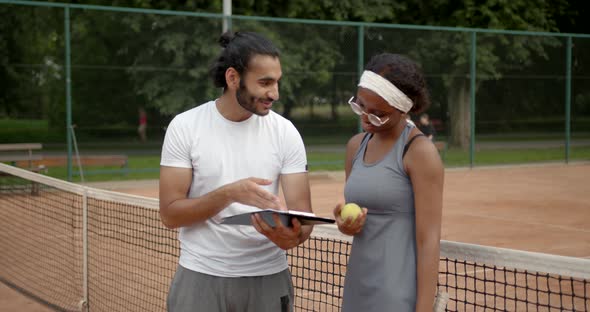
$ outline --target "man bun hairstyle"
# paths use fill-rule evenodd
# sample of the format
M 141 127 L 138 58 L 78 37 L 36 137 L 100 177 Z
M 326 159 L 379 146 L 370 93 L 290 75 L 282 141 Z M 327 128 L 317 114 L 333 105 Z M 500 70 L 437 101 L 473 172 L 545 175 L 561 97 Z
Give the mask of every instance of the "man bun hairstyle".
M 416 62 L 405 56 L 398 54 L 385 53 L 373 56 L 366 66 L 365 69 L 376 73 L 387 79 L 412 100 L 413 106 L 409 112 L 414 113 L 419 113 L 425 111 L 430 105 L 430 98 L 425 79 L 421 69 Z
M 228 68 L 232 67 L 242 76 L 245 71 L 248 67 L 249 62 L 254 55 L 266 55 L 276 57 L 280 55 L 279 50 L 273 45 L 271 41 L 257 33 L 251 32 L 226 32 L 219 38 L 218 42 L 223 49 L 218 57 L 214 61 L 209 69 L 209 74 L 212 79 L 215 87 L 226 89 L 227 85 L 225 77 L 225 73 Z

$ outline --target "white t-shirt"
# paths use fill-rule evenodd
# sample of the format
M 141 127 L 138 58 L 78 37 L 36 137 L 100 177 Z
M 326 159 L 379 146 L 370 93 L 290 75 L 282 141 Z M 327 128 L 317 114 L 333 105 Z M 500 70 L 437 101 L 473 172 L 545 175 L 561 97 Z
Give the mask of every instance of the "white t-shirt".
M 290 121 L 272 111 L 266 116 L 253 115 L 245 121 L 235 122 L 226 119 L 219 113 L 214 100 L 175 116 L 167 129 L 162 151 L 161 166 L 193 168 L 193 178 L 188 196 L 190 198 L 199 197 L 224 185 L 249 177 L 265 178 L 274 182 L 270 185 L 261 187 L 274 194 L 278 194 L 279 175 L 305 172 L 307 163 L 305 150 L 301 136 Z M 222 217 L 257 210 L 258 208 L 234 202 L 208 221 L 181 228 L 179 234 L 181 251 L 179 263 L 185 268 L 210 275 L 227 277 L 268 275 L 282 271 L 288 267 L 285 252 L 257 231 L 253 226 L 231 225 L 220 225 Z

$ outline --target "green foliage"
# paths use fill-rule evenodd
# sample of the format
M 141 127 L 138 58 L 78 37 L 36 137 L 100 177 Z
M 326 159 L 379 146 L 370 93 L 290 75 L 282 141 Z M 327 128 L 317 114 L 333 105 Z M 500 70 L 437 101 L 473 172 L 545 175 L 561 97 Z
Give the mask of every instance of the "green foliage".
M 63 29 L 63 17 L 58 10 L 41 7 L 24 7 L 2 4 L 0 10 L 0 117 L 18 117 L 33 118 L 46 117 L 51 109 L 51 101 L 60 95 L 55 90 L 56 83 L 62 78 L 60 60 L 56 56 L 56 51 L 60 51 L 59 30 Z
M 241 15 L 270 16 L 327 20 L 348 21 L 389 22 L 395 19 L 396 14 L 403 13 L 407 7 L 407 4 L 385 0 L 369 0 L 360 2 L 353 0 L 325 0 L 321 1 L 299 0 L 283 0 L 273 1 L 269 0 L 257 1 L 234 1 L 233 13 Z
M 50 129 L 47 120 L 9 119 L 0 119 L 0 142 L 5 143 L 16 143 L 31 142 L 35 143 L 40 142 L 65 142 L 65 133 L 61 129 L 59 130 Z
M 530 163 L 551 162 L 564 162 L 565 153 L 562 148 L 538 148 L 536 149 L 514 149 L 510 150 L 500 149 L 478 151 L 475 156 L 477 166 L 485 166 Z M 159 179 L 159 156 L 129 156 L 129 166 L 127 171 L 114 167 L 92 167 L 84 168 L 84 177 L 86 181 L 104 181 L 150 179 Z M 344 152 L 307 152 L 310 172 L 325 171 L 344 171 Z M 445 153 L 444 162 L 446 168 L 461 167 L 469 166 L 469 154 L 460 150 L 450 149 Z M 572 161 L 585 161 L 590 160 L 590 147 L 573 147 L 571 157 Z M 61 179 L 66 179 L 66 167 L 48 168 L 47 175 Z M 75 176 L 73 181 L 80 182 L 79 176 Z
M 414 2 L 417 15 L 413 15 L 411 23 L 434 25 L 536 31 L 558 31 L 554 10 L 570 5 L 565 0 L 543 1 L 533 6 L 527 1 L 494 0 L 490 1 L 467 1 L 459 2 L 440 0 L 431 2 L 427 5 L 422 2 Z M 419 39 L 404 45 L 408 49 L 407 53 L 420 62 L 427 72 L 433 69 L 439 69 L 441 64 L 453 64 L 441 72 L 444 90 L 434 90 L 446 94 L 447 98 L 442 103 L 448 107 L 449 117 L 452 126 L 450 143 L 465 148 L 469 141 L 471 124 L 468 80 L 471 54 L 471 38 L 469 33 L 459 33 L 453 34 L 432 32 L 420 33 Z M 540 64 L 545 64 L 550 57 L 550 51 L 562 48 L 562 41 L 552 37 L 481 34 L 477 36 L 477 88 L 487 81 L 499 80 L 512 73 L 524 71 Z M 488 118 L 502 119 L 508 117 L 493 110 L 484 116 Z M 524 94 L 517 97 L 528 98 Z M 531 104 L 538 109 L 540 105 Z M 494 100 L 493 95 L 487 99 Z
M 218 96 L 221 90 L 214 89 L 207 75 L 208 66 L 221 49 L 216 42 L 221 30 L 221 19 L 71 9 L 73 119 L 83 138 L 94 139 L 102 134 L 93 134 L 94 129 L 110 129 L 108 136 L 134 136 L 137 122 L 137 107 L 147 107 L 151 127 L 159 132 L 172 115 Z M 234 0 L 232 13 L 241 15 L 304 18 L 312 19 L 545 31 L 560 31 L 563 25 L 573 27 L 587 20 L 578 4 L 562 0 L 541 1 L 533 5 L 524 0 L 454 1 L 444 0 L 393 2 L 385 0 L 356 1 L 352 0 L 282 0 L 272 1 Z M 355 88 L 357 79 L 357 27 L 334 26 L 233 19 L 234 30 L 256 30 L 269 37 L 282 51 L 283 77 L 279 107 L 287 118 L 295 108 L 309 108 L 308 119 L 312 119 L 314 107 L 329 105 L 332 113 L 325 120 L 307 124 L 294 116 L 307 140 L 325 141 L 330 135 L 314 123 L 333 123 L 343 133 L 355 128 L 346 119 L 339 125 L 338 105 L 343 105 Z M 0 12 L 0 116 L 49 120 L 48 131 L 65 132 L 65 94 L 63 9 L 1 4 Z M 516 114 L 536 113 L 549 116 L 561 113 L 563 92 L 554 90 L 564 83 L 556 78 L 552 85 L 534 82 L 515 89 L 507 78 L 527 72 L 539 76 L 564 72 L 564 41 L 551 37 L 478 34 L 477 74 L 478 80 L 478 122 L 491 124 Z M 469 72 L 470 52 L 470 35 L 462 32 L 403 30 L 378 27 L 365 27 L 365 61 L 374 54 L 387 51 L 407 54 L 420 62 L 429 80 L 436 110 L 442 119 L 446 111 L 451 111 L 450 121 L 469 122 L 453 115 L 453 105 L 468 98 L 466 84 Z M 168 1 L 160 0 L 71 0 L 62 2 L 187 11 L 221 13 L 222 2 L 201 0 Z M 590 53 L 584 40 L 574 41 L 574 76 L 587 76 Z M 588 113 L 588 94 L 584 78 L 573 84 L 580 90 L 573 94 L 573 115 Z M 510 108 L 495 110 L 495 100 Z M 517 111 L 510 100 L 519 98 Z M 506 123 L 504 130 L 515 129 Z
M 128 26 L 132 30 L 134 39 L 126 42 L 123 46 L 122 52 L 133 59 L 132 64 L 127 70 L 133 82 L 133 87 L 137 94 L 144 97 L 147 106 L 157 109 L 161 114 L 173 115 L 207 101 L 218 95 L 220 91 L 214 88 L 207 75 L 208 66 L 219 49 L 215 43 L 221 27 L 220 20 L 175 16 L 141 15 L 128 15 L 123 21 L 123 25 Z

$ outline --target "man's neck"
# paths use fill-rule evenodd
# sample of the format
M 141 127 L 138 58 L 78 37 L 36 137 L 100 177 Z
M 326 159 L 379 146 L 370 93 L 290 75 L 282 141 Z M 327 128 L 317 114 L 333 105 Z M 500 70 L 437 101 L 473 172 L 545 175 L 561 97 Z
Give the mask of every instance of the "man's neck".
M 238 122 L 243 121 L 251 117 L 252 113 L 243 108 L 237 101 L 235 94 L 228 91 L 225 91 L 223 95 L 216 100 L 216 106 L 221 115 L 225 118 L 231 121 Z

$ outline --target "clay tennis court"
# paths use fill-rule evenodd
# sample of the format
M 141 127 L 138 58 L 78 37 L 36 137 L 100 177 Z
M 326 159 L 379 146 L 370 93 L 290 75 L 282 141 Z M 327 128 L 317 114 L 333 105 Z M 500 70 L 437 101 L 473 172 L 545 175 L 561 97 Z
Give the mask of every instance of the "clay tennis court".
M 578 163 L 569 165 L 557 164 L 467 169 L 447 169 L 445 175 L 443 214 L 442 239 L 447 240 L 586 258 L 590 258 L 590 194 L 587 181 L 590 174 L 590 163 Z M 311 175 L 312 201 L 316 214 L 329 217 L 336 202 L 342 201 L 342 193 L 344 178 L 343 173 L 315 173 Z M 50 311 L 1 284 L 0 291 L 0 311 Z M 110 183 L 106 185 L 94 185 L 132 194 L 157 197 L 157 181 L 143 181 L 135 183 Z

